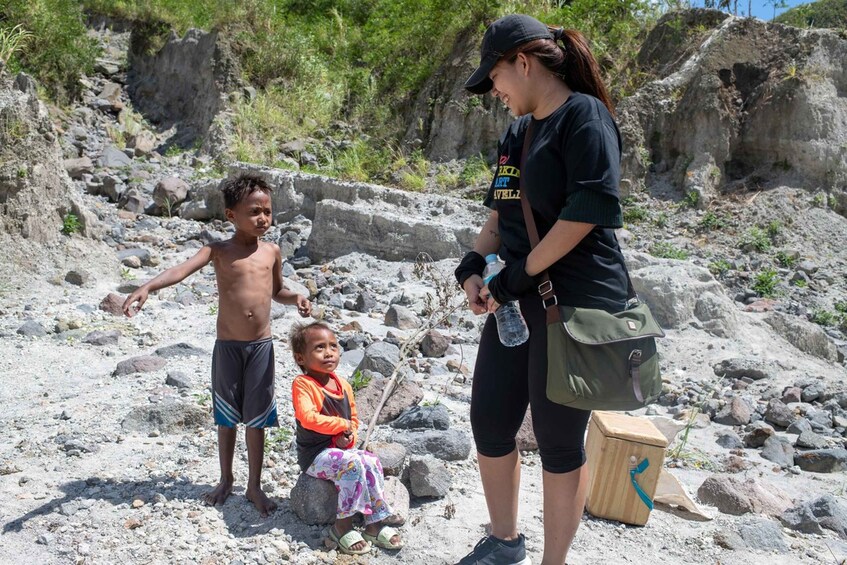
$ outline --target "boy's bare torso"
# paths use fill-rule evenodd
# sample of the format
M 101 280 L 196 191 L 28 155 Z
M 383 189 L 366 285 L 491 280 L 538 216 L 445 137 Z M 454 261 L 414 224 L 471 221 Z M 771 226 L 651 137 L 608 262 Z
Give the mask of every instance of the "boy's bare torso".
M 212 244 L 212 261 L 215 270 L 219 297 L 219 306 L 217 318 L 217 338 L 223 340 L 253 341 L 271 336 L 270 323 L 270 310 L 274 287 L 274 269 L 279 269 L 275 246 L 258 240 L 255 245 L 245 245 L 234 240 L 229 240 Z

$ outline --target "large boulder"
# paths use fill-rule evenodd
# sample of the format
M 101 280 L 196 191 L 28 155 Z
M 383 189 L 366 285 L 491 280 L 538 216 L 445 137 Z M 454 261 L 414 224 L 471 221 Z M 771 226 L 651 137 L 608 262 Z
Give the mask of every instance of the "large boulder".
M 461 199 L 440 195 L 414 193 L 370 184 L 346 182 L 322 176 L 238 163 L 229 168 L 231 175 L 247 172 L 260 175 L 273 187 L 272 202 L 275 220 L 286 223 L 301 214 L 314 223 L 306 245 L 309 258 L 315 261 L 326 261 L 354 252 L 364 253 L 386 260 L 415 260 L 422 252 L 435 260 L 457 257 L 472 249 L 480 228 L 489 212 L 481 205 Z M 223 205 L 220 190 L 204 185 L 197 190 L 208 216 L 223 218 Z

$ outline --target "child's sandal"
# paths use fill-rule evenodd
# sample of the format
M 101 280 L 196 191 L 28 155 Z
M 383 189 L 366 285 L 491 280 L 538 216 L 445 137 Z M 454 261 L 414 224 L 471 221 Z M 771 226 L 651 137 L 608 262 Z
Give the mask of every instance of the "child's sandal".
M 332 541 L 336 543 L 340 552 L 349 555 L 361 555 L 369 553 L 371 548 L 367 541 L 362 536 L 358 531 L 352 529 L 341 537 L 335 531 L 334 527 L 329 527 L 329 536 Z M 352 546 L 360 542 L 365 542 L 365 547 L 362 549 L 353 549 Z
M 390 526 L 384 524 L 376 536 L 370 534 L 366 532 L 361 533 L 364 539 L 371 544 L 384 549 L 395 550 L 401 549 L 403 545 L 402 539 L 395 544 L 390 541 L 395 536 L 399 536 L 398 532 Z

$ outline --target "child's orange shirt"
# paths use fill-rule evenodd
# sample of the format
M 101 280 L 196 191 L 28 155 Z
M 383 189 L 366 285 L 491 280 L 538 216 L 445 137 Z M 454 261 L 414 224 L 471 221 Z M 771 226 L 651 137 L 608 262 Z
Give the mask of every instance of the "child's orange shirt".
M 296 444 L 299 464 L 302 470 L 307 469 L 318 454 L 326 448 L 335 447 L 335 437 L 347 430 L 348 421 L 352 422 L 353 438 L 348 448 L 354 447 L 357 442 L 357 430 L 359 422 L 352 386 L 345 380 L 331 373 L 330 378 L 335 381 L 341 394 L 333 393 L 309 375 L 300 375 L 295 378 L 292 387 L 292 398 L 296 421 Z

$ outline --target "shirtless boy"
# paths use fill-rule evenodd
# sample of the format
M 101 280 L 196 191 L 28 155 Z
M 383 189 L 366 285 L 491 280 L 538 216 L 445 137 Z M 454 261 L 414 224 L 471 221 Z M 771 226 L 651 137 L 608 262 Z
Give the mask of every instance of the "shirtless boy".
M 263 458 L 265 428 L 278 426 L 274 387 L 274 355 L 270 322 L 271 300 L 284 304 L 296 304 L 300 316 L 307 317 L 312 312 L 308 298 L 284 288 L 281 274 L 282 260 L 279 246 L 259 240 L 272 224 L 271 187 L 261 178 L 254 175 L 243 175 L 226 181 L 223 190 L 227 218 L 237 230 L 230 240 L 208 244 L 188 260 L 163 272 L 128 296 L 123 305 L 123 312 L 130 318 L 141 309 L 151 292 L 176 284 L 211 262 L 215 270 L 219 300 L 217 323 L 217 339 L 213 350 L 212 379 L 214 420 L 217 425 L 221 475 L 219 484 L 202 498 L 209 505 L 222 504 L 232 492 L 234 481 L 232 470 L 237 422 L 245 423 L 249 471 L 246 495 L 264 518 L 277 507 L 262 491 L 260 480 Z

